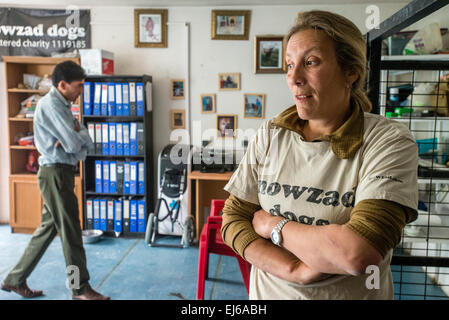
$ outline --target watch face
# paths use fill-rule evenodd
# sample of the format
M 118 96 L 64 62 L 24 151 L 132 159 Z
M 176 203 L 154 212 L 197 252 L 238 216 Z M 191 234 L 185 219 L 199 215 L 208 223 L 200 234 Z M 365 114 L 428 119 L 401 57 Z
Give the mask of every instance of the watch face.
M 280 240 L 280 236 L 278 232 L 273 232 L 271 235 L 271 239 L 274 244 L 279 244 Z

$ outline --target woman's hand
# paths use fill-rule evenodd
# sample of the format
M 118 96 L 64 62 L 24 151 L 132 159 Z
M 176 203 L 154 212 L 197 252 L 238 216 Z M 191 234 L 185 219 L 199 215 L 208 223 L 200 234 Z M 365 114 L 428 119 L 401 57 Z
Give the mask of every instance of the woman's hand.
M 261 210 L 255 212 L 253 218 L 252 223 L 253 227 L 258 234 L 262 237 L 266 239 L 269 239 L 272 231 L 275 226 L 283 219 L 283 217 L 270 215 L 269 213 L 262 209 L 259 209 Z

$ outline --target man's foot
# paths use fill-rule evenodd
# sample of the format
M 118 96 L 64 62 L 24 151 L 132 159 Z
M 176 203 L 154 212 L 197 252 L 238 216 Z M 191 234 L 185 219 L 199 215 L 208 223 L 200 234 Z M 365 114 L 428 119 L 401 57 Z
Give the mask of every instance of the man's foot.
M 5 291 L 10 292 L 12 291 L 20 295 L 25 298 L 33 298 L 38 297 L 43 295 L 43 291 L 30 289 L 25 282 L 23 285 L 15 287 L 16 286 L 11 286 L 4 283 L 1 283 L 1 284 L 0 288 Z
M 75 300 L 110 300 L 110 297 L 102 295 L 91 288 L 89 286 L 89 288 L 84 294 L 76 296 L 72 296 L 72 299 Z

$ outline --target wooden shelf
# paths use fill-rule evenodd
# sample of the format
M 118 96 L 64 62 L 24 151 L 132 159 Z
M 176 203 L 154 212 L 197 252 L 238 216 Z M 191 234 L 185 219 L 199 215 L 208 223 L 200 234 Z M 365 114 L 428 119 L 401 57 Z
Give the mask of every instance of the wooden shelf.
M 38 149 L 34 146 L 24 146 L 16 145 L 12 145 L 11 144 L 10 149 L 17 150 L 36 150 Z
M 13 117 L 9 117 L 8 120 L 10 121 L 25 122 L 33 122 L 33 118 L 25 118 Z
M 191 171 L 188 175 L 188 179 L 208 180 L 221 181 L 227 181 L 230 179 L 234 172 L 216 173 L 203 173 L 197 170 L 193 171 Z
M 54 68 L 58 63 L 69 60 L 73 61 L 78 64 L 80 63 L 79 58 L 71 59 L 61 58 L 18 56 L 3 56 L 6 78 L 4 88 L 6 92 L 6 96 L 7 104 L 1 107 L 5 109 L 8 120 L 7 130 L 9 145 L 8 144 L 9 166 L 9 194 L 10 204 L 9 208 L 10 214 L 9 222 L 12 232 L 23 232 L 32 233 L 39 225 L 41 221 L 43 202 L 39 189 L 37 173 L 29 172 L 26 169 L 29 151 L 38 151 L 35 145 L 23 146 L 14 144 L 14 137 L 32 130 L 34 118 L 21 118 L 17 117 L 20 111 L 21 102 L 26 98 L 34 94 L 45 95 L 49 90 L 17 88 L 19 83 L 23 83 L 23 74 L 33 74 L 41 77 L 52 74 Z M 75 193 L 78 199 L 78 204 L 80 211 L 80 220 L 83 221 L 82 190 L 81 176 L 75 177 Z
M 30 89 L 23 89 L 15 88 L 11 88 L 7 90 L 9 91 L 7 92 L 12 93 L 32 93 L 37 94 L 44 95 L 49 92 L 48 91 L 48 90 Z

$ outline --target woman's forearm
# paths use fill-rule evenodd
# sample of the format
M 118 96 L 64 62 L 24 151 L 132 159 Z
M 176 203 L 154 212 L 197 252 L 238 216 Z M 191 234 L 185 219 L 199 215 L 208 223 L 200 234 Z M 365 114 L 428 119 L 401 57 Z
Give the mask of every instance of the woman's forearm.
M 246 260 L 260 269 L 284 280 L 301 284 L 308 284 L 325 279 L 331 275 L 324 274 L 317 272 L 310 268 L 302 262 L 294 255 L 290 252 L 273 244 L 269 241 L 264 239 L 258 239 L 249 244 L 244 251 L 244 256 Z
M 368 242 L 344 225 L 338 225 L 334 224 L 323 226 L 311 226 L 293 222 L 286 224 L 282 230 L 283 240 L 283 246 L 313 269 L 323 273 L 342 274 L 357 275 L 362 274 L 367 265 L 380 263 L 382 257 Z

